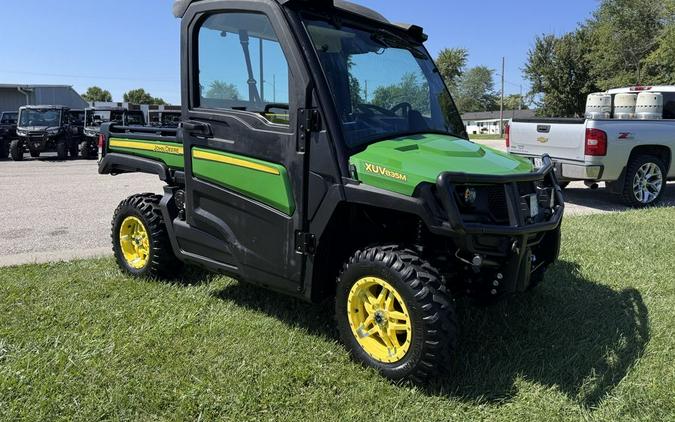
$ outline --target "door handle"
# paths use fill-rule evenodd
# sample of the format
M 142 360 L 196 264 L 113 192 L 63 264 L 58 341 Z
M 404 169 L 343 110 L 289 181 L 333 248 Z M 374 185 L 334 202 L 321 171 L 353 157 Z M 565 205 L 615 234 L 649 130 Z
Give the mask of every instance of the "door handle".
M 193 135 L 207 137 L 211 137 L 212 135 L 211 127 L 209 124 L 198 122 L 189 121 L 181 123 L 181 127 L 190 134 Z

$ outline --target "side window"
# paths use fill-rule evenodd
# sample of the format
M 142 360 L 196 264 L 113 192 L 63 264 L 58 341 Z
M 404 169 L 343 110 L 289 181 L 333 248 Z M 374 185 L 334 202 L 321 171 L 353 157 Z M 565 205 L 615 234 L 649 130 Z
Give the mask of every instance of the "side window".
M 289 124 L 289 75 L 288 64 L 276 35 L 268 18 L 260 13 L 216 13 L 206 18 L 199 29 L 198 42 L 198 80 L 199 84 L 198 107 L 213 109 L 232 109 L 252 112 L 260 114 L 272 123 Z
M 670 92 L 666 93 L 663 93 L 664 101 L 664 112 L 663 119 L 675 119 L 675 92 Z

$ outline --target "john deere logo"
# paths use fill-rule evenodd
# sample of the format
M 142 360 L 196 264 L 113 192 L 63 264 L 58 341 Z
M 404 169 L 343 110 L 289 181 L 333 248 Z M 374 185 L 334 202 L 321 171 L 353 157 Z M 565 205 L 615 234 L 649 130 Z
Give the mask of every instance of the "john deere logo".
M 549 140 L 549 138 L 542 136 L 537 138 L 537 142 L 544 144 L 548 142 Z
M 155 152 L 166 153 L 172 154 L 181 155 L 183 152 L 181 147 L 177 147 L 162 145 L 156 145 L 155 144 L 154 149 Z
M 365 170 L 368 172 L 395 179 L 400 181 L 407 182 L 407 175 L 397 172 L 393 171 L 381 166 L 367 163 L 365 165 Z

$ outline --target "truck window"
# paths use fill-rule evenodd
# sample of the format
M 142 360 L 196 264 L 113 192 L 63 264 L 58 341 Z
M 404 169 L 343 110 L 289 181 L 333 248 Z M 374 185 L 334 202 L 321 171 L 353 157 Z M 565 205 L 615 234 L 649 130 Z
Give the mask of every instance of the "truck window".
M 663 93 L 664 101 L 664 112 L 663 119 L 675 119 L 675 92 L 670 92 L 666 93 Z
M 269 19 L 263 14 L 226 12 L 214 14 L 205 19 L 199 30 L 198 41 L 198 66 L 199 84 L 198 107 L 213 109 L 232 109 L 259 113 L 272 123 L 289 124 L 289 77 L 288 64 Z

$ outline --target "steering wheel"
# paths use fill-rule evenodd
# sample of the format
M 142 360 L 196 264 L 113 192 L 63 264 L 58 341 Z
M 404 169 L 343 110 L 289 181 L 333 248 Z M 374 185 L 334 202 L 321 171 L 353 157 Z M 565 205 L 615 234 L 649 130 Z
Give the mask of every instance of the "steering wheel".
M 412 105 L 408 102 L 401 102 L 390 110 L 394 115 L 400 110 L 402 110 L 402 116 L 404 117 L 408 116 L 413 109 Z

